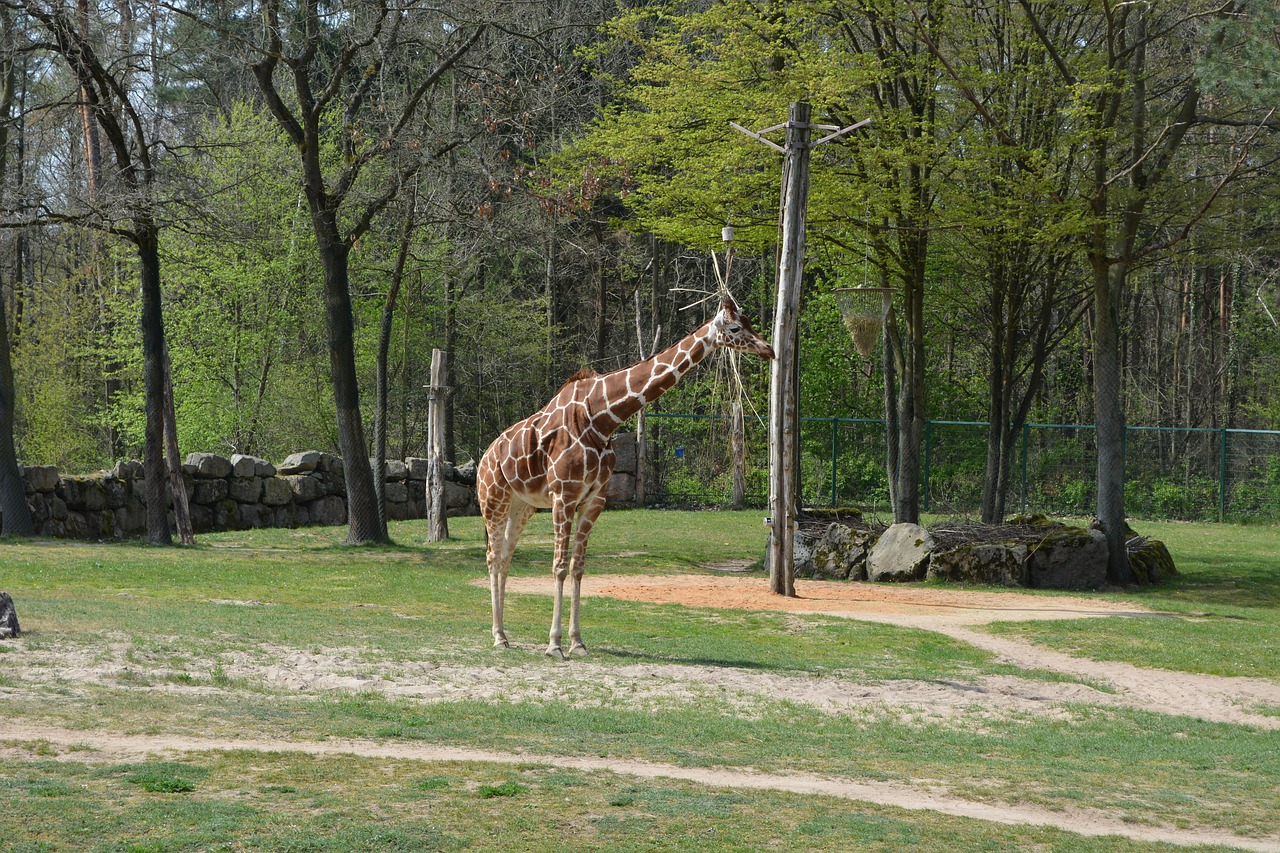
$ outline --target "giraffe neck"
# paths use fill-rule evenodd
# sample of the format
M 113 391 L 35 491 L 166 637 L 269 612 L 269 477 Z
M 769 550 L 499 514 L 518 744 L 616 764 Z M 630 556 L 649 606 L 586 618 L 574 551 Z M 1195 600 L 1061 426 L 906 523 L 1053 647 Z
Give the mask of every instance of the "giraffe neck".
M 602 377 L 602 399 L 592 408 L 597 414 L 594 424 L 606 435 L 646 405 L 662 396 L 711 351 L 713 334 L 710 322 L 668 348 L 646 360 Z

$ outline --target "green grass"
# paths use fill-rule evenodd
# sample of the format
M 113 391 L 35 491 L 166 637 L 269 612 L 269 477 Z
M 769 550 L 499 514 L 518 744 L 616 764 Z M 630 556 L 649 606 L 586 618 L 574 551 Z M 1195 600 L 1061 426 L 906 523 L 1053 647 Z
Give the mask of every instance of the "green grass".
M 1122 620 L 1117 619 L 1006 623 L 990 626 L 992 632 L 1017 637 L 1093 659 L 1121 661 L 1143 666 L 1217 675 L 1280 678 L 1280 527 L 1142 522 L 1138 532 L 1166 541 L 1181 575 L 1166 584 L 1126 591 L 1123 596 L 1153 609 L 1178 614 L 1178 619 Z
M 1122 709 L 1072 705 L 1058 715 L 1026 715 L 977 707 L 941 717 L 874 707 L 836 714 L 763 696 L 749 704 L 716 693 L 644 703 L 569 701 L 555 686 L 582 664 L 553 662 L 541 655 L 551 612 L 546 596 L 510 595 L 507 632 L 522 647 L 504 652 L 491 649 L 482 534 L 477 519 L 452 519 L 450 542 L 426 546 L 424 522 L 393 523 L 396 547 L 341 547 L 344 530 L 260 531 L 204 536 L 197 548 L 161 549 L 135 544 L 0 541 L 0 585 L 14 596 L 26 634 L 18 643 L 0 643 L 5 713 L 14 720 L 125 732 L 305 739 L 352 737 L 661 761 L 690 766 L 733 766 L 898 781 L 928 780 L 958 796 L 1061 808 L 1090 807 L 1133 821 L 1208 826 L 1251 834 L 1280 834 L 1273 793 L 1280 785 L 1280 733 Z M 537 849 L 535 827 L 570 825 L 578 849 L 726 849 L 754 847 L 753 819 L 765 839 L 792 838 L 813 848 L 941 849 L 941 843 L 914 840 L 939 830 L 959 850 L 1047 844 L 1054 849 L 1159 849 L 1094 842 L 1061 845 L 1050 836 L 841 805 L 768 824 L 786 796 L 751 794 L 744 803 L 724 803 L 723 847 L 684 835 L 693 818 L 661 812 L 686 794 L 647 795 L 644 787 L 603 775 L 536 776 L 477 771 L 462 780 L 447 768 L 413 766 L 402 790 L 342 775 L 320 760 L 242 755 L 202 759 L 203 773 L 182 771 L 177 762 L 118 767 L 103 777 L 76 776 L 73 764 L 0 790 L 6 806 L 13 791 L 63 849 L 80 849 L 75 838 L 104 839 L 98 849 L 218 849 L 227 831 L 252 840 L 247 849 L 498 849 Z M 734 672 L 841 678 L 856 684 L 907 678 L 972 684 L 986 674 L 1029 674 L 939 634 L 851 620 L 588 599 L 582 618 L 594 673 L 630 666 L 704 666 Z M 1093 656 L 1194 671 L 1276 676 L 1277 595 L 1275 529 L 1143 524 L 1142 531 L 1166 539 L 1184 575 L 1170 586 L 1124 594 L 1179 618 L 1101 619 L 996 626 L 992 628 Z M 607 513 L 593 535 L 587 571 L 593 573 L 695 572 L 702 561 L 757 558 L 764 544 L 759 513 L 636 512 Z M 272 662 L 292 653 L 339 655 L 376 687 L 384 663 L 511 670 L 549 686 L 544 696 L 426 703 L 385 698 L 375 692 L 297 692 L 236 676 L 230 662 L 243 657 Z M 94 685 L 79 679 L 35 685 L 23 665 L 24 655 L 73 651 L 81 665 L 120 660 L 129 668 Z M 514 575 L 546 575 L 551 557 L 549 516 L 535 515 L 513 565 Z M 233 797 L 235 768 L 249 778 L 275 762 L 294 769 Z M 532 822 L 491 837 L 476 829 L 494 809 Z M 118 805 L 91 819 L 80 783 Z M 565 802 L 594 804 L 579 817 L 550 817 Z M 324 806 L 294 807 L 317 787 L 330 792 Z M 426 816 L 396 804 L 406 802 L 442 804 Z M 704 798 L 709 791 L 673 784 L 656 787 Z M 34 831 L 13 849 L 39 849 Z M 326 824 L 324 808 L 351 818 Z M 381 808 L 394 819 L 368 817 Z
M 765 792 L 733 792 L 667 780 L 640 783 L 606 773 L 565 772 L 535 765 L 504 770 L 499 783 L 490 765 L 233 753 L 195 754 L 180 764 L 184 773 L 199 780 L 193 792 L 178 795 L 150 791 L 128 782 L 135 767 L 92 761 L 9 761 L 0 769 L 7 851 L 431 851 L 714 851 L 737 850 L 823 851 L 840 849 L 945 853 L 955 851 L 1064 850 L 1104 853 L 1155 853 L 1179 848 L 1112 838 L 1089 839 L 1047 828 L 1010 826 L 815 797 Z M 514 795 L 484 797 L 489 788 L 509 789 Z

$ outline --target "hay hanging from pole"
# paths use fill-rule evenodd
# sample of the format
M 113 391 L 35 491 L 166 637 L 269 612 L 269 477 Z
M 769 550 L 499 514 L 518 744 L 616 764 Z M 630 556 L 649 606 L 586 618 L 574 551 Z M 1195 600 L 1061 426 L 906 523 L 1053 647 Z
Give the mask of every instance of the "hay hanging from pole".
M 836 289 L 835 294 L 843 321 L 859 354 L 865 358 L 873 353 L 879 340 L 890 305 L 893 291 L 888 288 L 857 287 Z
M 844 323 L 850 334 L 856 348 L 861 356 L 868 357 L 872 354 L 880 338 L 882 327 L 882 321 L 879 316 L 859 315 L 850 314 L 844 317 Z

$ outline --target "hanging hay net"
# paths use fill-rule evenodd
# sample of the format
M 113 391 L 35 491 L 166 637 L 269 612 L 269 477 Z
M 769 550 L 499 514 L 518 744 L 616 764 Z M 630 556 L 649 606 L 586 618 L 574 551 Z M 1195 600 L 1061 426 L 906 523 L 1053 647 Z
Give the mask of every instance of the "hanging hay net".
M 840 288 L 835 291 L 838 306 L 844 323 L 860 355 L 869 357 L 878 343 L 891 302 L 893 292 L 892 288 L 868 287 Z

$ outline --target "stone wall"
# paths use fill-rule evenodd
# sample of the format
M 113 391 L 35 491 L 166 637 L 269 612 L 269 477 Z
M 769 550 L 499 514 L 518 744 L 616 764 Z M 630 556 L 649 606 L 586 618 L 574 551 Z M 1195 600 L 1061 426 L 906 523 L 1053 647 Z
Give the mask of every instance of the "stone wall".
M 278 466 L 251 456 L 191 453 L 182 467 L 193 528 L 198 533 L 223 530 L 346 524 L 347 517 L 343 460 L 330 454 L 308 451 L 291 455 Z M 109 470 L 89 475 L 63 475 L 53 466 L 20 467 L 37 534 L 57 538 L 124 539 L 145 533 L 146 499 L 142 463 L 126 460 Z M 426 459 L 388 460 L 385 473 L 388 518 L 395 520 L 426 518 Z M 446 498 L 449 515 L 476 514 L 474 462 L 461 467 L 446 466 Z
M 308 450 L 290 456 L 278 465 L 250 456 L 191 453 L 182 467 L 193 528 L 197 533 L 258 528 L 346 524 L 347 516 L 343 459 L 326 453 Z M 108 471 L 87 475 L 66 475 L 53 466 L 19 466 L 38 536 L 86 539 L 124 539 L 144 535 L 146 520 L 144 473 L 140 462 L 126 460 Z M 427 514 L 426 483 L 428 461 L 422 457 L 387 461 L 384 473 L 389 520 L 424 519 Z M 618 464 L 609 486 L 610 506 L 633 506 L 635 495 L 636 446 L 634 433 L 614 436 Z M 474 461 L 462 466 L 445 466 L 446 503 L 449 516 L 477 514 Z

